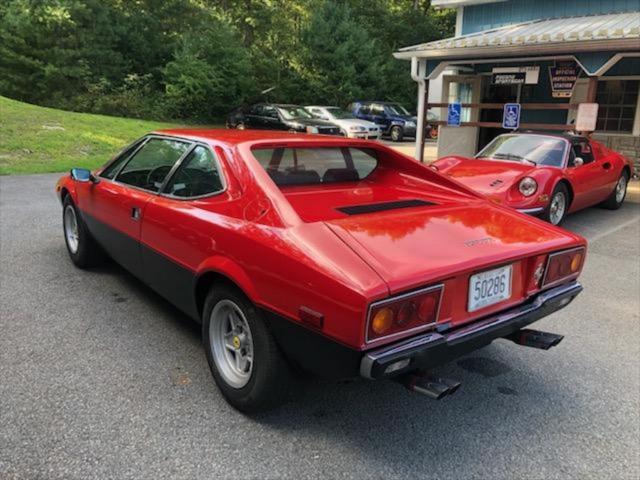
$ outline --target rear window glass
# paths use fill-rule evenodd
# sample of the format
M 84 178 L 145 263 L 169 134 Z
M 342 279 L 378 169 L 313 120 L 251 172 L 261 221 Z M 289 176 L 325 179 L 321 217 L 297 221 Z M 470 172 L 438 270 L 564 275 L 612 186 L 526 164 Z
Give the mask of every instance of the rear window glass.
M 253 154 L 258 161 L 278 186 L 320 184 L 342 182 L 356 182 L 365 178 L 376 168 L 377 162 L 375 150 L 354 148 L 323 147 L 321 148 L 283 148 L 257 149 L 253 150 Z

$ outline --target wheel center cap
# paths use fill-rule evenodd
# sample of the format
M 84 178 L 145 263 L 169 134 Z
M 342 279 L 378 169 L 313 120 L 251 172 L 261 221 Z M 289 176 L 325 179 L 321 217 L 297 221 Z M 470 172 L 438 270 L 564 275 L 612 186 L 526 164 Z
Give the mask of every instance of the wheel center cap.
M 241 341 L 239 337 L 238 336 L 234 336 L 232 340 L 232 341 L 234 348 L 239 349 L 241 345 Z

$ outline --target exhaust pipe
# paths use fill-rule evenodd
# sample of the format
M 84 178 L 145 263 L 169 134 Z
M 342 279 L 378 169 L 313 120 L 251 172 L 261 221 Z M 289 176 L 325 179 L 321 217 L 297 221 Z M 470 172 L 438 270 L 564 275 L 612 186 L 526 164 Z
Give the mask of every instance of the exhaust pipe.
M 462 384 L 458 381 L 434 376 L 429 374 L 424 375 L 410 374 L 400 376 L 397 380 L 405 386 L 408 390 L 422 394 L 432 399 L 439 400 L 448 395 L 455 393 Z
M 559 344 L 563 340 L 564 336 L 552 333 L 528 329 L 522 329 L 506 336 L 505 338 L 512 341 L 517 344 L 530 347 L 546 350 Z

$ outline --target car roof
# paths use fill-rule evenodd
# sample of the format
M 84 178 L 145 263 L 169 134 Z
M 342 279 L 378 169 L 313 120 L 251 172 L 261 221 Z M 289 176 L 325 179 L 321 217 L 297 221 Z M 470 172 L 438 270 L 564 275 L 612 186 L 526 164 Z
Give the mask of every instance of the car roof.
M 248 142 L 271 141 L 275 142 L 295 140 L 300 141 L 309 140 L 321 142 L 323 144 L 332 144 L 334 143 L 344 145 L 345 141 L 355 144 L 366 143 L 371 143 L 364 140 L 350 139 L 340 136 L 335 136 L 311 134 L 291 133 L 285 131 L 263 130 L 242 130 L 218 128 L 204 129 L 179 128 L 177 129 L 167 129 L 154 131 L 152 134 L 170 136 L 183 139 L 208 143 L 212 142 L 224 144 L 231 147 Z

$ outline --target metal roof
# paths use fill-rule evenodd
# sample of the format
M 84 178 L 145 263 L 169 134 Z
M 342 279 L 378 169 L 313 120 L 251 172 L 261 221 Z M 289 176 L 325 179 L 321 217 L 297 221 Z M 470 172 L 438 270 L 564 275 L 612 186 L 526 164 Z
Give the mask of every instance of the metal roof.
M 497 56 L 511 54 L 542 54 L 549 53 L 608 50 L 633 50 L 640 51 L 640 11 L 613 14 L 580 16 L 531 21 L 403 48 L 393 54 L 397 58 L 408 59 L 415 56 L 424 58 L 437 57 L 460 58 Z

